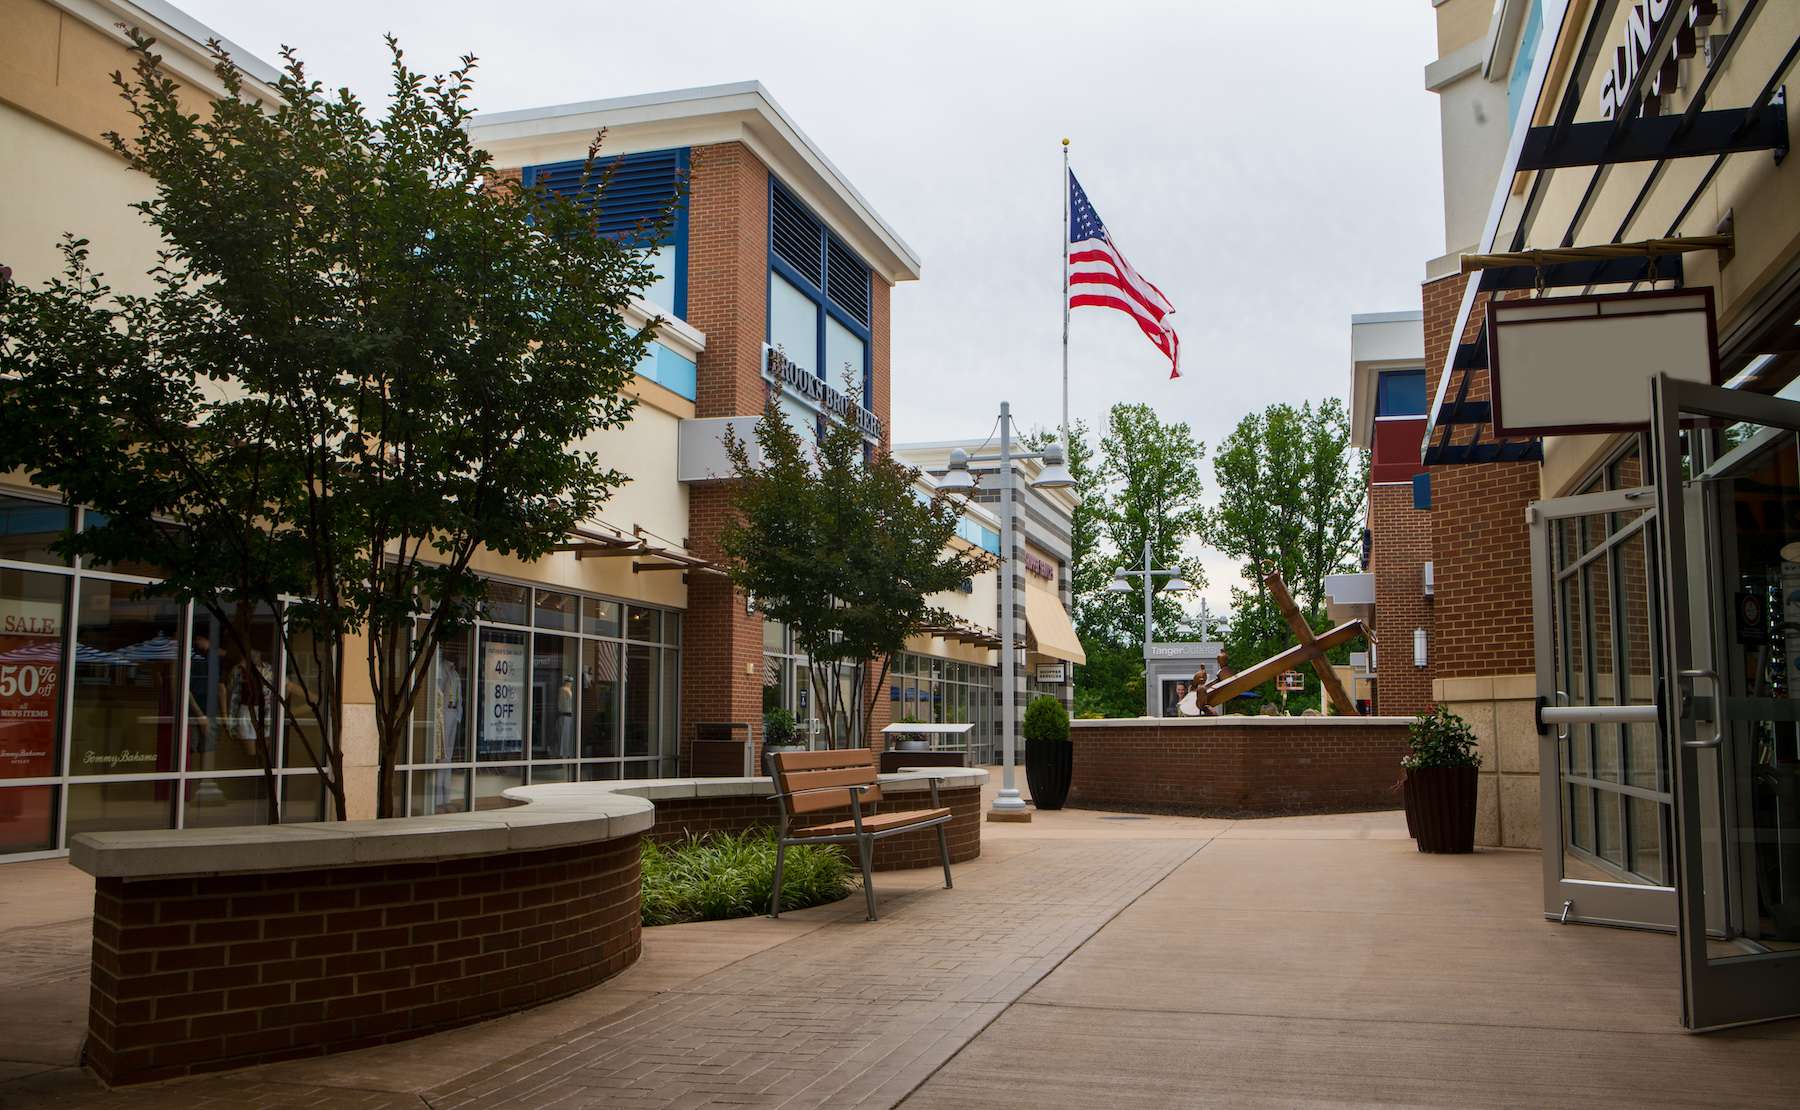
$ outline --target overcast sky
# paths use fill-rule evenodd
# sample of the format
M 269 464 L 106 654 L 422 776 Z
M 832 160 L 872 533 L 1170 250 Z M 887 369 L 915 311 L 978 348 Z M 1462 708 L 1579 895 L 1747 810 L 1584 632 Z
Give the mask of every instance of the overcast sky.
M 1211 449 L 1244 414 L 1275 402 L 1347 395 L 1351 313 L 1417 308 L 1425 260 L 1444 251 L 1436 99 L 1423 88 L 1422 69 L 1434 56 L 1434 18 L 1429 0 L 1208 0 L 1082 3 L 909 0 L 901 3 L 586 2 L 176 0 L 215 31 L 273 62 L 282 43 L 297 46 L 315 78 L 379 98 L 386 83 L 382 32 L 398 34 L 414 66 L 437 73 L 466 51 L 478 55 L 476 106 L 497 111 L 756 78 L 923 260 L 923 279 L 894 291 L 892 431 L 899 442 L 986 434 L 1003 399 L 1025 425 L 1055 425 L 1060 418 L 1060 138 L 1071 138 L 1072 165 L 1117 245 L 1177 305 L 1184 377 L 1171 383 L 1166 362 L 1123 314 L 1076 309 L 1071 328 L 1071 415 L 1097 427 L 1115 402 L 1147 401 L 1167 420 L 1187 421 Z M 1204 552 L 1211 581 L 1204 595 L 1222 610 L 1235 570 Z

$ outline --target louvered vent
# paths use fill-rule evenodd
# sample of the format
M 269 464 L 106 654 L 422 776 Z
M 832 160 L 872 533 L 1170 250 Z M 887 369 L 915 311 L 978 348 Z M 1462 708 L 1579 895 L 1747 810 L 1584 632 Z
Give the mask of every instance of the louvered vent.
M 866 327 L 870 325 L 870 270 L 832 234 L 828 239 L 828 267 L 829 295 L 834 304 Z
M 773 185 L 771 202 L 771 236 L 774 253 L 819 288 L 824 287 L 823 226 L 806 209 L 781 186 Z
M 650 246 L 669 239 L 667 229 L 659 238 L 654 226 L 677 195 L 683 174 L 685 149 L 674 149 L 630 154 L 597 161 L 593 174 L 584 182 L 582 160 L 526 168 L 525 181 L 560 195 L 574 198 L 596 214 L 596 230 L 603 235 L 617 237 L 636 246 Z

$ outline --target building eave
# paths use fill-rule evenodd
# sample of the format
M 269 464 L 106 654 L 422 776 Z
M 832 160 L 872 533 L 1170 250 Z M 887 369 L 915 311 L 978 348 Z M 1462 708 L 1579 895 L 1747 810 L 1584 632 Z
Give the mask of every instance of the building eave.
M 596 133 L 606 129 L 605 152 L 614 153 L 740 141 L 750 148 L 890 284 L 920 278 L 921 260 L 756 80 L 477 115 L 469 133 L 505 166 L 580 158 Z

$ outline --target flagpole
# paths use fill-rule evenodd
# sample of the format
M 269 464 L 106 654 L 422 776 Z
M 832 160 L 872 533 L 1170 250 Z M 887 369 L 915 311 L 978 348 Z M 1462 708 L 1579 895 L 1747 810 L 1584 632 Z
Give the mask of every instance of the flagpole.
M 1062 139 L 1063 169 L 1062 187 L 1063 215 L 1060 242 L 1063 278 L 1062 285 L 1062 413 L 1061 436 L 1065 451 L 1072 451 L 1069 428 L 1069 380 L 1068 367 L 1069 345 L 1069 273 L 1068 254 L 1070 221 L 1069 202 L 1070 198 L 1069 175 L 1069 138 Z

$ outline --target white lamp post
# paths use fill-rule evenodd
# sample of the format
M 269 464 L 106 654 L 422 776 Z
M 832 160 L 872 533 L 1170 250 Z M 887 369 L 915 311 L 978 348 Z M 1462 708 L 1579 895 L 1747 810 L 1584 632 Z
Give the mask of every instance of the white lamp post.
M 1153 695 L 1149 663 L 1153 636 L 1152 604 L 1154 595 L 1153 580 L 1162 577 L 1171 579 L 1164 588 L 1171 592 L 1183 592 L 1193 590 L 1193 586 L 1181 576 L 1180 571 L 1171 569 L 1155 569 L 1153 560 L 1152 543 L 1147 535 L 1144 545 L 1142 566 L 1138 569 L 1118 569 L 1106 588 L 1110 592 L 1125 594 L 1139 588 L 1130 580 L 1137 578 L 1143 579 L 1144 601 L 1144 644 L 1146 699 L 1146 715 L 1154 715 Z
M 1014 686 L 1016 669 L 1014 624 L 1019 603 L 1016 594 L 1014 547 L 1014 462 L 1039 459 L 1045 464 L 1030 486 L 1039 489 L 1071 488 L 1076 484 L 1065 463 L 1065 450 L 1060 443 L 1051 443 L 1041 452 L 1017 452 L 1012 449 L 1012 421 L 1009 402 L 1001 402 L 999 421 L 999 454 L 972 456 L 959 447 L 950 452 L 947 472 L 939 482 L 939 488 L 949 492 L 972 493 L 976 474 L 998 473 L 1000 491 L 1002 612 L 1000 621 L 1003 749 L 1003 781 L 990 815 L 1005 819 L 1029 819 L 1029 812 L 1015 784 L 1015 737 L 1017 730 L 1017 706 Z M 973 467 L 987 462 L 998 465 Z

